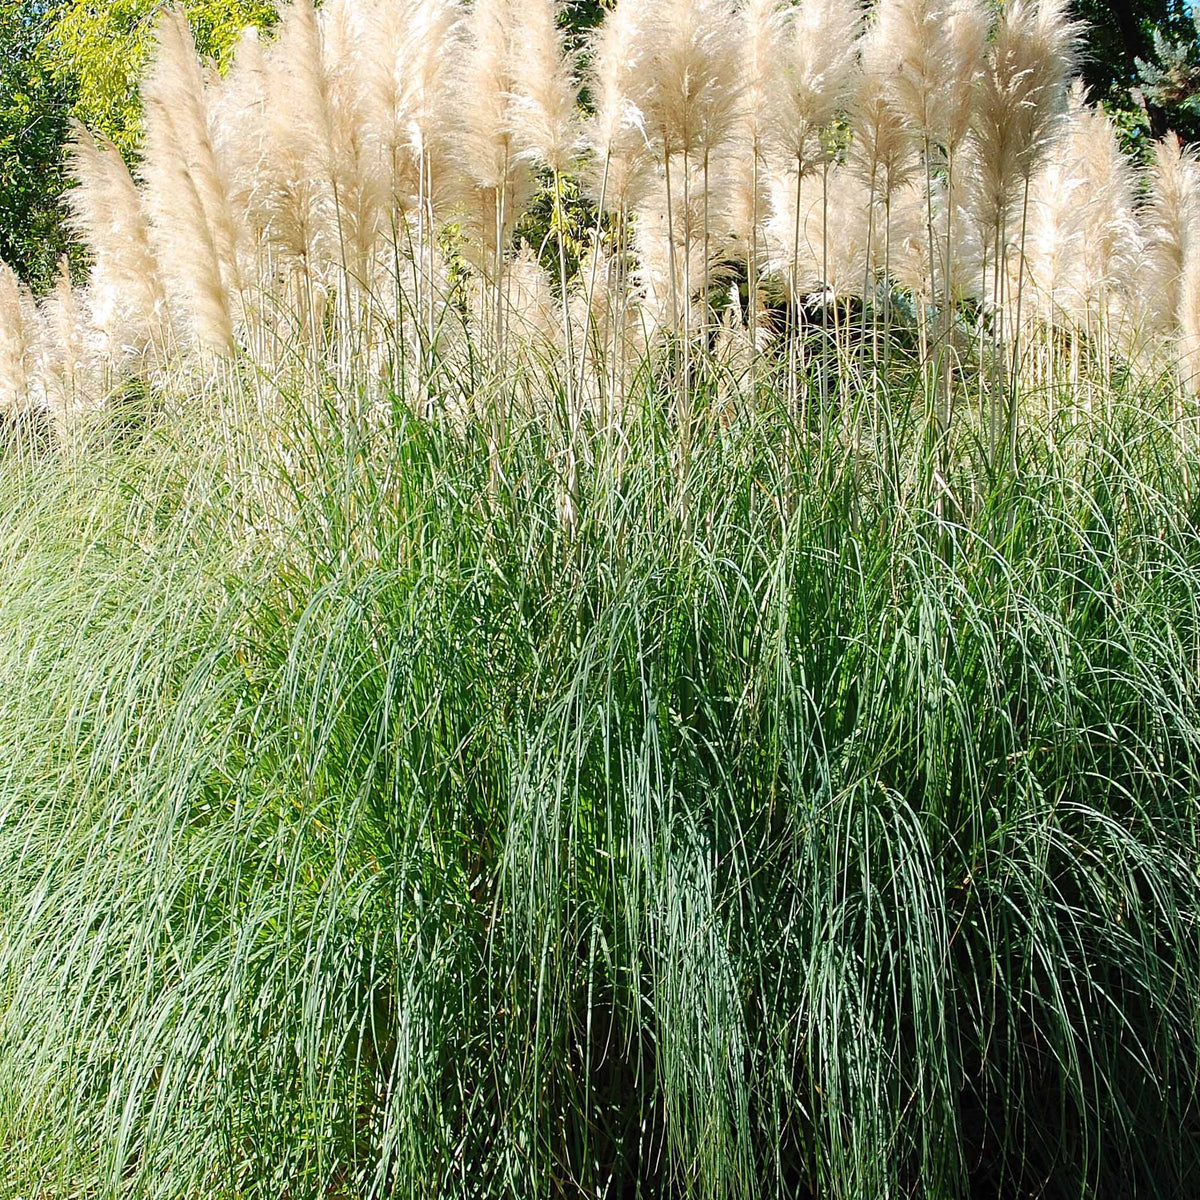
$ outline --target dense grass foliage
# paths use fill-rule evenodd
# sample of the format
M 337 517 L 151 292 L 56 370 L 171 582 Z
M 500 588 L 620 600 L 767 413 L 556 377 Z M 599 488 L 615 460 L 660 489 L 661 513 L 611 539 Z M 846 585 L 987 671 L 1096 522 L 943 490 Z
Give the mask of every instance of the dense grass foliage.
M 625 0 L 580 53 L 564 41 L 554 0 L 297 0 L 269 44 L 244 37 L 225 77 L 203 70 L 186 17 L 169 7 L 157 22 L 137 180 L 112 146 L 76 131 L 70 204 L 95 263 L 82 291 L 67 276 L 40 302 L 0 272 L 0 1200 L 411 1197 L 779 1198 L 1190 1196 L 1200 1193 L 1200 858 L 1200 592 L 1195 395 L 1200 346 L 1200 162 L 1171 137 L 1142 174 L 1121 154 L 1111 120 L 1070 83 L 1078 31 L 1062 1 L 880 0 L 867 21 L 857 1 Z
M 267 439 L 247 386 L 192 405 L 192 415 L 68 460 L 6 460 L 0 486 L 0 1193 L 7 1197 L 689 1196 L 1179 1196 L 1200 1188 L 1197 778 L 1200 771 L 1200 550 L 1190 472 L 1152 398 L 1117 396 L 1055 439 L 1031 426 L 1016 474 L 993 480 L 966 458 L 939 490 L 933 450 L 900 417 L 868 453 L 834 421 L 820 444 L 767 395 L 752 406 L 696 406 L 699 426 L 683 491 L 664 397 L 646 380 L 621 436 L 597 437 L 579 472 L 574 522 L 562 522 L 561 457 L 537 420 L 491 451 L 479 425 L 414 419 L 407 407 L 326 391 L 320 416 L 276 396 Z

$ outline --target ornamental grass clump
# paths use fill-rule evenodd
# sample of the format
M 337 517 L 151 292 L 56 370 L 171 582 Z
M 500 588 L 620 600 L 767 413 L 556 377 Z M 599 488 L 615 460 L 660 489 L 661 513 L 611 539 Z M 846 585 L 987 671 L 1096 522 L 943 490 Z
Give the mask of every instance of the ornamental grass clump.
M 1195 152 L 1168 136 L 1139 167 L 1073 77 L 1077 29 L 1056 0 L 775 4 L 751 0 L 620 0 L 577 51 L 552 0 L 294 0 L 270 37 L 245 34 L 225 75 L 199 62 L 182 13 L 164 9 L 144 90 L 146 137 L 132 169 L 100 135 L 75 129 L 67 204 L 90 267 L 38 297 L 0 268 L 0 1026 L 0 1200 L 42 1198 L 723 1197 L 1191 1196 L 1200 1177 L 1200 834 L 1199 241 Z

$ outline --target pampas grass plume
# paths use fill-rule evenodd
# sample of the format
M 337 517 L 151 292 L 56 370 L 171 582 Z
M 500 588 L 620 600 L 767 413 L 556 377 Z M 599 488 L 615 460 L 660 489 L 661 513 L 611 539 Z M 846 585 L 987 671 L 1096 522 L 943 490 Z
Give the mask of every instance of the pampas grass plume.
M 1111 118 L 1099 107 L 1085 107 L 1071 116 L 1069 128 L 1070 171 L 1082 181 L 1081 202 L 1074 217 L 1079 223 L 1079 271 L 1074 300 L 1068 311 L 1083 327 L 1094 317 L 1108 324 L 1115 312 L 1123 317 L 1131 299 L 1131 286 L 1137 277 L 1138 264 L 1142 257 L 1139 233 L 1134 213 L 1135 174 L 1128 158 L 1120 150 Z
M 875 16 L 881 43 L 891 56 L 892 66 L 885 77 L 892 102 L 914 131 L 934 144 L 942 143 L 947 132 L 952 104 L 950 84 L 954 77 L 954 47 L 950 34 L 950 9 L 940 0 L 880 0 Z
M 438 210 L 451 148 L 455 140 L 455 122 L 449 99 L 449 64 L 460 50 L 455 40 L 462 14 L 455 0 L 407 0 L 403 3 L 377 2 L 372 13 L 366 67 L 371 100 L 367 106 L 390 182 L 392 207 L 404 212 L 417 204 L 421 190 L 422 160 L 438 191 L 430 197 L 430 178 L 425 178 L 425 200 Z
M 53 289 L 41 301 L 43 343 L 41 357 L 46 403 L 61 445 L 70 445 L 80 418 L 85 410 L 95 399 L 99 390 L 88 334 L 86 317 L 71 279 L 68 260 L 64 255 Z
M 852 88 L 857 62 L 857 42 L 862 20 L 861 7 L 853 0 L 803 0 L 789 13 L 780 100 L 775 116 L 778 140 L 790 159 L 807 161 L 815 157 L 810 151 L 814 137 L 833 122 L 847 101 Z
M 1065 316 L 1064 302 L 1076 288 L 1081 230 L 1080 212 L 1086 203 L 1085 181 L 1073 167 L 1069 138 L 1060 133 L 1052 141 L 1031 182 L 1025 260 L 1025 274 L 1030 303 L 1029 314 L 1049 324 L 1061 323 Z
M 642 106 L 647 118 L 647 127 L 667 157 L 679 153 L 689 156 L 711 153 L 726 139 L 737 116 L 740 71 L 738 45 L 728 36 L 729 10 L 717 0 L 651 0 L 642 30 L 645 38 L 646 86 Z
M 160 352 L 166 352 L 168 327 L 165 295 L 138 190 L 118 150 L 108 141 L 97 141 L 82 125 L 74 123 L 68 151 L 69 171 L 76 185 L 67 195 L 71 228 L 92 251 L 93 263 L 89 283 L 89 297 L 99 329 L 107 341 L 108 356 L 115 359 L 130 351 L 136 355 L 152 345 Z
M 27 411 L 31 402 L 31 372 L 37 339 L 37 316 L 31 295 L 8 264 L 0 263 L 0 413 L 18 417 Z
M 558 6 L 554 0 L 523 0 L 515 11 L 515 56 L 516 94 L 512 112 L 513 134 L 519 152 L 558 175 L 572 168 L 580 137 L 576 113 L 578 94 L 571 61 L 564 51 L 563 38 L 557 26 Z
M 643 11 L 639 5 L 623 3 L 608 11 L 591 41 L 588 85 L 595 109 L 584 129 L 584 144 L 594 155 L 587 174 L 591 197 L 611 214 L 630 209 L 644 198 L 648 177 L 653 166 L 642 107 L 645 57 L 648 40 L 642 35 Z
M 410 137 L 416 150 L 442 159 L 454 135 L 454 124 L 450 106 L 448 61 L 459 51 L 458 34 L 463 17 L 458 0 L 417 0 L 409 18 L 406 57 L 399 66 L 405 83 L 405 103 Z
M 339 253 L 336 214 L 328 184 L 334 172 L 334 152 L 326 80 L 322 64 L 319 31 L 312 0 L 293 0 L 283 11 L 276 38 L 268 49 L 264 60 L 265 104 L 264 140 L 267 150 L 262 159 L 262 183 L 269 239 L 284 257 L 319 273 L 321 266 Z
M 695 326 L 703 315 L 696 295 L 707 270 L 712 280 L 719 260 L 715 247 L 710 247 L 707 260 L 704 219 L 705 199 L 700 168 L 691 164 L 689 186 L 682 186 L 681 169 L 672 168 L 674 182 L 668 204 L 665 174 L 657 174 L 652 187 L 635 213 L 634 238 L 638 261 L 636 275 L 643 299 L 643 312 L 649 328 L 671 333 L 691 322 Z M 718 227 L 723 223 L 724 199 L 716 189 L 720 181 L 714 177 L 707 200 L 711 224 Z
M 1163 333 L 1171 329 L 1179 311 L 1182 293 L 1182 282 L 1190 246 L 1196 239 L 1195 228 L 1200 216 L 1200 165 L 1194 148 L 1185 146 L 1173 131 L 1154 143 L 1154 158 L 1150 168 L 1150 188 L 1143 216 L 1145 231 L 1145 248 L 1141 268 L 1140 293 L 1143 297 L 1144 317 L 1150 332 Z
M 468 174 L 474 184 L 484 189 L 499 189 L 506 184 L 516 150 L 513 141 L 512 100 L 517 86 L 513 48 L 513 0 L 475 0 L 466 21 L 467 42 L 459 85 L 463 102 L 460 112 L 462 123 L 460 153 Z
M 355 284 L 369 283 L 375 248 L 383 227 L 385 207 L 392 193 L 391 171 L 385 167 L 376 134 L 375 96 L 369 49 L 375 30 L 370 18 L 371 7 L 352 0 L 328 0 L 319 13 L 320 52 L 329 130 L 329 180 L 337 210 L 338 249 L 343 268 Z
M 145 156 L 149 170 L 152 158 L 177 160 L 177 168 L 190 176 L 211 235 L 225 286 L 234 291 L 241 285 L 237 249 L 240 238 L 229 196 L 229 180 L 216 159 L 202 73 L 187 17 L 176 7 L 164 9 L 156 27 L 156 46 L 151 69 L 141 91 L 146 111 Z
M 156 30 L 156 46 L 151 69 L 144 88 L 146 136 L 142 169 L 153 244 L 161 270 L 186 313 L 187 322 L 199 343 L 219 351 L 229 351 L 233 342 L 233 318 L 230 288 L 238 288 L 237 240 L 224 183 L 216 167 L 203 100 L 202 76 L 186 18 L 178 9 L 168 8 L 161 13 Z
M 535 350 L 545 350 L 561 347 L 561 334 L 562 324 L 560 308 L 554 295 L 549 276 L 539 263 L 536 253 L 527 242 L 523 242 L 510 263 L 505 298 L 508 309 L 508 325 L 515 337 Z
M 730 202 L 731 232 L 739 257 L 744 258 L 763 251 L 757 240 L 764 219 L 763 194 L 769 156 L 769 147 L 774 103 L 780 87 L 784 46 L 784 15 L 776 0 L 746 0 L 739 12 L 740 28 L 738 33 L 743 45 L 740 110 L 734 138 L 722 161 Z
M 1001 13 L 982 77 L 975 124 L 983 220 L 991 226 L 1001 222 L 1014 200 L 1018 184 L 1029 182 L 1065 105 L 1065 84 L 1072 67 L 1080 27 L 1068 20 L 1062 0 L 1016 0 Z
M 248 26 L 239 37 L 228 72 L 210 84 L 208 105 L 211 121 L 214 152 L 225 174 L 229 206 L 248 241 L 240 250 L 248 256 L 255 240 L 261 236 L 263 227 L 259 202 L 266 144 L 264 133 L 267 88 L 263 47 L 256 27 Z
M 888 85 L 888 76 L 893 59 L 885 39 L 886 32 L 875 20 L 862 38 L 862 70 L 857 77 L 849 108 L 852 137 L 848 158 L 850 164 L 867 184 L 885 197 L 905 182 L 915 168 L 915 147 L 909 128 L 893 101 Z
M 1179 290 L 1179 304 L 1177 316 L 1179 331 L 1178 371 L 1182 387 L 1194 404 L 1200 397 L 1200 240 L 1192 239 L 1187 248 Z
M 868 189 L 857 172 L 839 164 L 830 168 L 826 189 L 814 187 L 801 195 L 798 215 L 794 172 L 774 172 L 769 180 L 771 215 L 767 225 L 773 252 L 768 266 L 798 298 L 809 294 L 829 298 L 861 294 L 866 263 Z M 798 243 L 794 234 L 798 226 L 800 233 Z
M 961 145 L 970 130 L 983 72 L 992 18 L 990 13 L 980 0 L 957 0 L 946 17 L 946 33 L 950 74 L 946 81 L 946 107 L 943 137 L 945 148 L 951 154 Z

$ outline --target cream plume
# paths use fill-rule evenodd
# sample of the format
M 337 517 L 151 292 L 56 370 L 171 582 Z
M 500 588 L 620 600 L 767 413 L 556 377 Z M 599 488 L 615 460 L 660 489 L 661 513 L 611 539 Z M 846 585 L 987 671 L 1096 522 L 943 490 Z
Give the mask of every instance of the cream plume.
M 462 13 L 455 0 L 404 0 L 396 3 L 376 1 L 371 16 L 366 67 L 369 77 L 370 101 L 367 107 L 383 161 L 393 207 L 404 213 L 418 206 L 423 186 L 427 208 L 440 213 L 443 194 L 449 184 L 450 154 L 455 138 L 455 121 L 449 95 L 450 64 L 461 49 L 456 40 Z
M 636 209 L 633 240 L 638 262 L 634 280 L 643 298 L 643 313 L 650 336 L 684 327 L 683 304 L 691 304 L 687 315 L 695 328 L 702 316 L 702 307 L 697 297 L 707 270 L 710 281 L 716 278 L 721 238 L 706 239 L 704 216 L 706 204 L 702 168 L 690 164 L 690 187 L 682 186 L 680 166 L 672 169 L 673 182 L 670 205 L 668 209 L 665 176 L 659 175 L 643 203 Z M 711 177 L 707 203 L 710 225 L 718 229 L 723 223 L 724 199 L 716 190 L 720 183 L 719 177 Z M 705 248 L 710 239 L 709 258 L 706 263 Z M 673 319 L 672 308 L 679 305 Z
M 1177 369 L 1182 387 L 1193 402 L 1200 398 L 1200 240 L 1192 239 L 1187 247 L 1183 273 L 1180 285 L 1178 314 L 1179 338 Z
M 852 137 L 847 161 L 877 197 L 885 197 L 903 184 L 916 168 L 915 146 L 907 125 L 890 96 L 887 78 L 893 59 L 885 38 L 886 33 L 876 21 L 871 24 L 862 40 L 862 70 L 857 79 L 849 108 Z
M 70 445 L 85 412 L 100 401 L 100 385 L 93 350 L 89 343 L 89 330 L 79 297 L 71 282 L 68 261 L 64 256 L 53 289 L 40 301 L 42 342 L 40 361 L 47 407 L 61 445 Z
M 509 261 L 505 297 L 508 314 L 507 327 L 518 342 L 537 350 L 546 350 L 561 346 L 562 322 L 559 305 L 554 296 L 549 277 L 539 262 L 536 254 L 528 243 L 523 242 L 518 251 Z
M 794 242 L 797 223 L 795 169 L 774 173 L 770 180 L 771 214 L 768 227 L 772 246 L 777 248 L 769 264 L 773 272 L 787 284 L 790 292 L 799 297 L 811 292 L 843 297 L 861 295 L 866 265 L 868 190 L 856 172 L 837 164 L 829 170 L 827 201 L 822 188 L 811 188 L 801 196 L 798 245 Z M 796 274 L 793 278 L 793 254 Z
M 953 101 L 950 84 L 954 77 L 955 48 L 951 35 L 950 6 L 942 0 L 881 0 L 874 14 L 880 43 L 891 57 L 891 67 L 885 76 L 892 103 L 915 132 L 936 145 L 945 141 Z
M 709 154 L 728 137 L 737 114 L 739 76 L 738 47 L 728 35 L 729 10 L 717 0 L 650 0 L 642 32 L 645 40 L 645 88 L 640 104 L 645 114 L 647 130 L 667 157 L 680 153 L 690 156 Z
M 457 86 L 463 97 L 459 151 L 463 172 L 458 182 L 460 194 L 456 201 L 461 227 L 469 235 L 464 256 L 491 281 L 497 282 L 505 268 L 505 253 L 513 225 L 532 189 L 532 174 L 528 162 L 521 156 L 514 137 L 513 106 L 517 85 L 514 43 L 515 24 L 513 7 L 517 0 L 475 0 L 465 23 L 466 46 Z
M 67 195 L 71 227 L 91 250 L 93 261 L 88 290 L 94 320 L 105 341 L 108 358 L 119 359 L 129 354 L 139 355 L 152 346 L 162 356 L 170 346 L 166 301 L 139 194 L 119 152 L 110 142 L 97 142 L 83 126 L 75 123 L 68 153 L 69 168 L 76 185 Z
M 914 297 L 922 308 L 934 302 L 927 223 L 929 218 L 924 183 L 913 180 L 897 190 L 892 200 L 892 223 L 889 253 L 890 277 Z M 939 210 L 943 207 L 939 188 L 935 180 L 932 205 Z M 882 259 L 883 248 L 876 242 L 875 254 Z
M 277 36 L 266 52 L 264 64 L 265 112 L 261 189 L 266 232 L 274 249 L 286 260 L 293 261 L 310 280 L 323 275 L 323 268 L 340 258 L 336 213 L 330 181 L 334 173 L 334 150 L 326 80 L 321 58 L 320 37 L 312 0 L 294 0 L 283 11 Z
M 738 146 L 735 150 L 726 147 L 718 156 L 713 164 L 711 184 L 719 188 L 724 200 L 725 228 L 716 231 L 727 235 L 727 253 L 737 262 L 749 264 L 752 255 L 756 254 L 757 265 L 761 267 L 768 253 L 768 173 L 761 162 L 757 173 L 745 147 Z
M 1078 287 L 1081 227 L 1080 214 L 1087 198 L 1080 194 L 1085 185 L 1072 160 L 1068 127 L 1060 131 L 1048 148 L 1030 186 L 1025 262 L 1028 315 L 1050 325 L 1067 323 L 1063 304 Z M 1015 268 L 1010 268 L 1010 288 L 1016 287 Z
M 803 0 L 789 12 L 781 89 L 775 117 L 780 150 L 793 162 L 802 162 L 805 169 L 821 157 L 819 134 L 835 120 L 850 96 L 857 64 L 857 42 L 862 22 L 861 7 L 853 0 Z
M 622 3 L 606 12 L 603 22 L 591 40 L 591 67 L 588 82 L 595 109 L 584 129 L 584 143 L 595 155 L 588 172 L 589 193 L 598 205 L 603 197 L 605 210 L 611 214 L 630 209 L 644 198 L 646 186 L 654 164 L 645 128 L 645 116 L 637 102 L 641 95 L 647 42 L 642 29 L 643 12 L 638 4 Z
M 745 0 L 739 11 L 740 26 L 738 36 L 744 48 L 741 60 L 739 132 L 758 154 L 764 154 L 767 133 L 773 113 L 773 102 L 782 84 L 782 61 L 785 51 L 786 17 L 777 0 Z
M 516 11 L 515 26 L 516 51 L 515 55 L 516 91 L 512 112 L 514 138 L 520 152 L 532 161 L 557 173 L 567 172 L 572 166 L 580 136 L 576 111 L 578 92 L 571 61 L 564 49 L 562 36 L 557 26 L 557 6 L 554 0 L 522 0 Z
M 229 206 L 246 239 L 239 249 L 248 259 L 252 253 L 254 240 L 260 236 L 265 222 L 260 213 L 261 181 L 266 150 L 264 123 L 266 108 L 266 83 L 264 54 L 257 28 L 250 25 L 239 37 L 228 72 L 210 83 L 207 90 L 214 152 L 225 176 Z M 243 286 L 247 285 L 248 265 L 243 264 Z
M 1150 190 L 1142 215 L 1145 232 L 1139 291 L 1143 299 L 1143 318 L 1150 334 L 1164 334 L 1172 329 L 1179 313 L 1182 294 L 1182 283 L 1190 247 L 1196 239 L 1195 229 L 1200 216 L 1200 163 L 1193 147 L 1184 147 L 1176 134 L 1170 133 L 1154 144 L 1154 159 L 1150 169 Z
M 1135 177 L 1131 163 L 1119 148 L 1111 118 L 1099 107 L 1085 107 L 1071 117 L 1069 128 L 1069 169 L 1081 182 L 1074 216 L 1079 228 L 1077 281 L 1063 305 L 1070 316 L 1083 328 L 1098 320 L 1106 330 L 1116 321 L 1123 326 L 1130 309 L 1131 293 L 1141 255 L 1140 239 L 1134 212 Z
M 462 19 L 462 10 L 457 0 L 417 0 L 408 24 L 409 36 L 406 60 L 400 65 L 405 83 L 405 109 L 407 113 L 409 134 L 417 153 L 423 152 L 438 164 L 447 157 L 447 149 L 455 133 L 449 88 L 450 74 L 447 64 L 460 49 L 458 35 Z
M 784 16 L 776 0 L 746 0 L 739 12 L 741 27 L 739 34 L 744 46 L 740 87 L 740 108 L 734 138 L 722 156 L 721 166 L 729 193 L 730 232 L 737 257 L 746 262 L 754 253 L 761 259 L 765 252 L 765 182 L 774 103 L 781 81 L 781 61 L 784 50 Z
M 487 189 L 499 189 L 508 184 L 517 152 L 513 138 L 511 103 L 517 86 L 513 48 L 513 0 L 475 0 L 466 19 L 467 43 L 460 86 L 463 99 L 461 152 L 464 165 L 474 185 Z
M 142 170 L 152 238 L 161 272 L 186 313 L 186 322 L 199 343 L 217 351 L 229 351 L 233 342 L 233 296 L 240 288 L 236 232 L 225 181 L 217 168 L 204 103 L 203 79 L 186 17 L 176 7 L 163 10 L 156 27 L 156 45 L 151 69 L 143 88 L 146 131 Z
M 11 267 L 0 261 L 0 414 L 18 418 L 29 411 L 33 402 L 32 380 L 38 336 L 38 317 L 32 298 Z
M 1030 181 L 1064 106 L 1065 83 L 1071 68 L 1079 27 L 1066 19 L 1063 0 L 1016 0 L 1001 13 L 981 81 L 981 92 L 975 118 L 976 159 L 980 173 L 979 186 L 980 218 L 989 228 L 1004 224 L 1021 185 Z
M 376 248 L 383 230 L 385 208 L 391 192 L 391 171 L 385 168 L 372 118 L 374 96 L 369 47 L 373 44 L 375 29 L 370 19 L 370 6 L 351 0 L 329 0 L 321 9 L 318 20 L 321 49 L 321 65 L 330 139 L 328 170 L 335 208 L 339 258 L 352 285 L 370 284 Z
M 980 0 L 954 0 L 945 19 L 950 73 L 945 81 L 946 105 L 941 140 L 944 148 L 951 156 L 966 138 L 970 130 L 979 94 L 991 25 L 991 16 Z

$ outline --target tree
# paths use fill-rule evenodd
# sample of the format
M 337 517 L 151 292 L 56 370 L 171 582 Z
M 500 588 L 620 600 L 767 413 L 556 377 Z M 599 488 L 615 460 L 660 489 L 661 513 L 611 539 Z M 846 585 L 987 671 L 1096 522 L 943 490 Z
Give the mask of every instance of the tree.
M 1148 86 L 1140 64 L 1153 64 L 1163 47 L 1194 40 L 1196 36 L 1189 5 L 1183 0 L 1075 0 L 1072 11 L 1087 24 L 1081 73 L 1093 98 L 1104 103 L 1118 118 L 1134 149 L 1172 128 L 1188 141 L 1200 135 L 1200 127 L 1193 116 L 1166 92 Z
M 1170 115 L 1172 128 L 1188 141 L 1195 141 L 1200 135 L 1200 11 L 1193 10 L 1189 35 L 1177 40 L 1170 38 L 1157 28 L 1153 32 L 1153 58 L 1148 61 L 1139 56 L 1137 66 L 1144 96 L 1151 108 Z
M 68 244 L 58 200 L 63 187 L 62 150 L 70 107 L 69 89 L 50 71 L 39 51 L 57 15 L 58 4 L 51 0 L 0 0 L 0 257 L 16 267 L 25 278 L 42 281 L 51 277 Z

